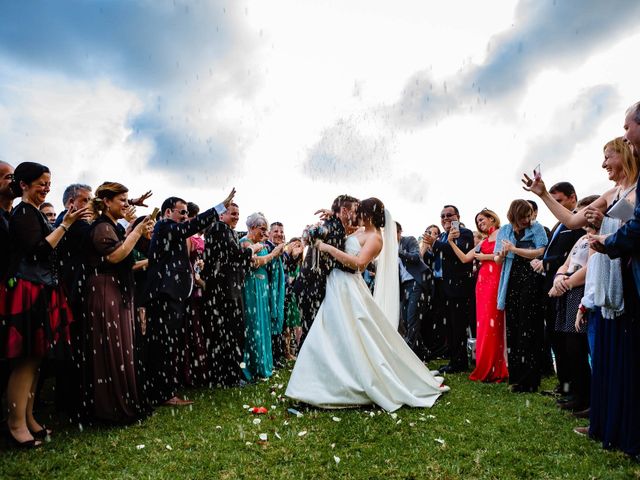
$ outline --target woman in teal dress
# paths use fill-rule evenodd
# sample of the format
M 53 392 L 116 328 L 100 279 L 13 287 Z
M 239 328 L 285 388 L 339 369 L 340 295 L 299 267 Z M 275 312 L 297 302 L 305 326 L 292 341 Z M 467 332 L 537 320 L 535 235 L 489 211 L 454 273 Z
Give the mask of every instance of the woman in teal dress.
M 277 246 L 270 254 L 265 247 L 257 252 L 252 259 L 252 268 L 245 278 L 243 293 L 245 317 L 244 373 L 248 381 L 253 381 L 260 378 L 269 378 L 273 371 L 273 361 L 271 339 L 271 326 L 270 303 L 266 265 L 281 254 L 285 244 Z M 267 239 L 268 222 L 262 213 L 254 213 L 247 218 L 248 233 L 240 241 L 240 245 L 245 248 L 261 243 Z

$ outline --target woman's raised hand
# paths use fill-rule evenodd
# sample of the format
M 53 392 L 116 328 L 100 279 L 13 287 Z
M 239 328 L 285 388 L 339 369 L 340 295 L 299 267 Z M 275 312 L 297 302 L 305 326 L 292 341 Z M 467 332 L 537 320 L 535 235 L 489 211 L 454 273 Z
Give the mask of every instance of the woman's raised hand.
M 152 191 L 150 190 L 149 190 L 139 197 L 134 199 L 129 199 L 129 204 L 132 205 L 143 207 L 148 207 L 145 203 L 146 200 L 153 195 Z
M 265 246 L 261 243 L 257 243 L 249 245 L 249 248 L 252 250 L 253 254 L 256 254 L 261 251 L 264 247 Z
M 134 230 L 142 236 L 146 233 L 152 233 L 155 225 L 155 221 L 149 214 L 145 219 L 138 224 Z
M 277 245 L 272 252 L 273 253 L 275 257 L 279 256 L 283 253 L 285 245 L 286 244 L 282 243 L 278 245 Z
M 523 188 L 524 190 L 532 192 L 538 196 L 542 196 L 546 191 L 546 187 L 540 175 L 536 176 L 532 179 L 527 174 L 523 174 L 523 178 L 521 180 L 523 184 Z

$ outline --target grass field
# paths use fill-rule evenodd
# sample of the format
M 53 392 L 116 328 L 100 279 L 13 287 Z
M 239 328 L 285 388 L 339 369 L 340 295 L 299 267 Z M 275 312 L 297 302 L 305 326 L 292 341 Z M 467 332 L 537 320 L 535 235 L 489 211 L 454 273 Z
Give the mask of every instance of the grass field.
M 465 375 L 449 375 L 446 382 L 453 388 L 431 409 L 402 409 L 393 415 L 376 408 L 324 411 L 303 408 L 282 397 L 289 372 L 280 370 L 270 381 L 240 389 L 190 391 L 188 395 L 197 402 L 191 407 L 158 409 L 152 417 L 137 425 L 124 428 L 67 428 L 50 420 L 56 431 L 51 441 L 38 450 L 27 452 L 0 450 L 0 478 L 131 479 L 198 479 L 202 478 L 239 479 L 383 478 L 387 479 L 528 478 L 607 479 L 640 478 L 640 466 L 631 462 L 621 453 L 604 451 L 598 443 L 572 433 L 573 427 L 586 424 L 556 409 L 552 398 L 537 394 L 511 394 L 505 385 L 478 384 L 467 380 Z M 247 412 L 245 405 L 268 407 L 269 414 L 254 415 Z M 304 415 L 299 417 L 286 411 L 292 406 Z M 549 379 L 544 387 L 550 388 L 554 383 Z M 267 441 L 260 440 L 260 434 L 267 434 Z

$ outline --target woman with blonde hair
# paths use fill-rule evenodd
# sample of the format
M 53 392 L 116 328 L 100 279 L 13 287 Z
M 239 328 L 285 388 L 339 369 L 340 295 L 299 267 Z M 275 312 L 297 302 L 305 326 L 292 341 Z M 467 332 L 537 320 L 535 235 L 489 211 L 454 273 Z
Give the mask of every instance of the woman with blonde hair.
M 136 225 L 126 238 L 124 230 L 117 221 L 128 216 L 132 208 L 128 201 L 128 188 L 115 182 L 106 182 L 99 186 L 92 201 L 93 210 L 99 215 L 88 234 L 86 257 L 87 264 L 86 299 L 86 318 L 88 330 L 89 352 L 94 352 L 89 360 L 93 371 L 89 377 L 93 383 L 88 393 L 93 415 L 96 419 L 112 423 L 130 423 L 141 417 L 146 412 L 141 396 L 141 387 L 136 376 L 136 364 L 134 360 L 134 296 L 133 275 L 134 257 L 132 252 L 140 237 L 151 230 L 154 224 L 153 219 L 147 218 Z
M 494 252 L 500 225 L 499 216 L 491 210 L 485 208 L 476 215 L 475 222 L 479 232 L 486 237 L 476 248 L 465 253 L 456 245 L 454 240 L 460 235 L 458 230 L 449 233 L 449 243 L 457 257 L 465 264 L 476 260 L 481 262 L 475 289 L 476 299 L 476 319 L 477 325 L 476 348 L 476 367 L 469 378 L 476 381 L 491 382 L 502 382 L 508 378 L 508 373 L 506 357 L 505 334 L 504 311 L 497 309 L 498 288 L 500 279 L 501 266 L 494 261 Z
M 577 427 L 576 431 L 601 440 L 605 448 L 617 448 L 635 457 L 640 449 L 640 417 L 636 414 L 640 397 L 637 345 L 640 337 L 640 330 L 637 326 L 637 312 L 638 306 L 624 302 L 624 291 L 633 281 L 628 265 L 619 258 L 611 259 L 602 253 L 594 253 L 590 259 L 586 274 L 596 279 L 592 306 L 579 305 L 579 315 L 589 314 L 589 323 L 593 325 L 594 335 L 594 346 L 592 354 L 592 367 L 589 427 Z M 590 225 L 599 230 L 599 238 L 617 232 L 620 227 L 633 216 L 640 163 L 637 154 L 622 136 L 605 143 L 602 168 L 606 170 L 609 178 L 615 185 L 586 207 L 574 214 L 551 199 L 540 174 L 531 178 L 525 175 L 522 180 L 525 190 L 531 191 L 540 197 L 559 221 L 570 228 L 578 228 Z M 565 285 L 570 282 L 561 278 L 557 282 Z

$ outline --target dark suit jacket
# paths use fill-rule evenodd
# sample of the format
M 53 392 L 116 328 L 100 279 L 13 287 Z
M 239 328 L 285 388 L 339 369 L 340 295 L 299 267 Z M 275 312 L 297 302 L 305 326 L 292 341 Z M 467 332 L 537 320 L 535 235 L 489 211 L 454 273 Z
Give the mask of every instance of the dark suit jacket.
M 193 281 L 191 265 L 186 243 L 188 238 L 198 232 L 204 230 L 214 222 L 218 221 L 218 215 L 214 207 L 181 224 L 169 219 L 163 219 L 156 223 L 149 249 L 148 281 L 146 293 L 148 301 L 156 298 L 160 295 L 165 295 L 174 300 L 180 302 L 187 300 L 191 290 Z
M 9 222 L 11 217 L 11 213 L 6 211 L 0 207 L 0 281 L 2 281 L 6 275 L 9 265 L 10 251 L 9 228 Z
M 605 244 L 605 252 L 612 258 L 618 258 L 624 256 L 631 256 L 632 270 L 638 296 L 640 296 L 640 197 L 637 192 L 640 187 L 640 178 L 639 176 L 636 192 L 636 200 L 634 212 L 634 217 L 628 221 L 615 233 L 607 238 Z
M 420 255 L 419 246 L 417 240 L 412 236 L 402 236 L 400 242 L 398 255 L 407 271 L 422 288 L 430 291 L 432 283 L 432 271 L 423 261 Z
M 313 270 L 313 259 L 315 255 L 314 249 L 311 245 L 309 248 L 299 275 L 293 287 L 294 293 L 298 296 L 306 294 L 317 294 L 319 298 L 324 298 L 327 276 L 333 268 L 340 265 L 334 258 L 327 254 L 320 254 L 319 271 Z M 346 238 L 345 228 L 339 218 L 333 216 L 323 223 L 329 232 L 324 242 L 337 248 L 344 251 L 344 246 Z
M 219 221 L 214 223 L 205 234 L 204 267 L 201 274 L 207 285 L 204 296 L 211 297 L 218 295 L 237 300 L 241 298 L 245 276 L 250 268 L 252 253 L 251 249 L 240 247 L 236 234 L 225 222 Z
M 458 298 L 469 297 L 474 294 L 475 280 L 473 273 L 473 262 L 462 263 L 455 254 L 448 242 L 448 234 L 444 231 L 436 240 L 433 245 L 432 249 L 434 256 L 439 257 L 441 262 L 443 276 L 442 289 L 446 298 Z M 460 237 L 455 240 L 456 245 L 465 253 L 474 248 L 474 240 L 472 231 L 461 226 L 460 231 Z
M 550 242 L 547 246 L 543 258 L 543 265 L 545 273 L 544 285 L 545 293 L 549 291 L 553 285 L 554 276 L 561 265 L 563 265 L 567 257 L 575 244 L 580 238 L 586 234 L 585 230 L 581 229 L 571 230 L 563 225 L 559 224 L 553 228 Z M 556 231 L 560 229 L 557 235 Z

